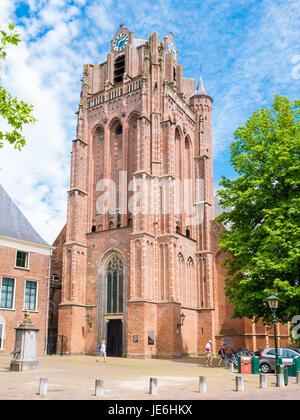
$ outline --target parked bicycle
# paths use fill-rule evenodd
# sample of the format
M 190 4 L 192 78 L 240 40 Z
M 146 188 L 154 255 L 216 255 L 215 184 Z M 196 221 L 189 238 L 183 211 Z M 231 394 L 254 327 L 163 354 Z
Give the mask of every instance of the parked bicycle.
M 254 355 L 257 355 L 258 352 L 253 352 L 249 349 L 245 349 L 241 348 L 237 351 L 232 350 L 226 354 L 226 358 L 225 363 L 226 367 L 229 367 L 229 363 L 233 363 L 235 367 L 238 367 L 238 356 L 243 356 L 250 357 Z
M 238 357 L 237 352 L 232 351 L 226 354 L 225 366 L 228 368 L 231 362 L 232 363 L 233 363 L 235 367 L 238 367 Z

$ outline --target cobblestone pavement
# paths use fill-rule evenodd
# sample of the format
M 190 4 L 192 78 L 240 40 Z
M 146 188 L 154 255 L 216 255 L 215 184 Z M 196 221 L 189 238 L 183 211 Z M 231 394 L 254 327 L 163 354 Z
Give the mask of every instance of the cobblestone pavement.
M 13 372 L 9 371 L 10 357 L 0 356 L 0 400 L 122 400 L 202 400 L 206 399 L 223 400 L 249 399 L 253 400 L 264 399 L 285 400 L 289 399 L 300 400 L 300 385 L 296 384 L 295 378 L 289 378 L 289 384 L 284 388 L 275 387 L 275 375 L 268 376 L 268 389 L 259 389 L 259 375 L 244 375 L 244 392 L 235 392 L 235 376 L 224 367 L 206 368 L 202 359 L 198 358 L 178 359 L 173 360 L 153 359 L 108 358 L 106 362 L 96 362 L 96 357 L 90 356 L 47 356 L 39 358 L 39 368 L 31 371 L 19 372 Z M 149 377 L 158 377 L 158 395 L 149 395 Z M 104 379 L 104 397 L 95 397 L 95 379 Z M 48 392 L 46 397 L 39 396 L 39 386 L 40 378 L 48 378 Z M 199 394 L 199 376 L 207 376 L 207 394 Z

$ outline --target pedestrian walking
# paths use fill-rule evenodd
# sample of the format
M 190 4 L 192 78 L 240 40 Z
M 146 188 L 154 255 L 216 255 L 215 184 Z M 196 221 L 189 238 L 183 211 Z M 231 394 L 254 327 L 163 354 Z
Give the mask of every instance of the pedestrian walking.
M 101 356 L 102 357 L 104 358 L 104 362 L 106 362 L 106 347 L 105 340 L 102 340 L 102 341 L 99 347 L 99 355 L 97 359 L 96 360 L 97 362 L 101 360 Z
M 220 360 L 218 366 L 219 368 L 222 364 L 224 360 L 225 362 L 226 356 L 226 346 L 224 343 L 218 353 L 220 356 Z
M 206 345 L 205 349 L 206 355 L 206 361 L 205 363 L 206 367 L 213 366 L 212 348 L 212 342 L 213 341 L 209 340 Z

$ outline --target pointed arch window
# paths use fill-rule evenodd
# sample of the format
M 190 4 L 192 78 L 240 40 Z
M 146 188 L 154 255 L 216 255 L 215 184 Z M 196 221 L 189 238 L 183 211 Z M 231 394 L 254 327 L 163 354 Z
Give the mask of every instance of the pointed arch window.
M 117 228 L 120 228 L 121 226 L 121 216 L 118 212 L 117 217 Z
M 122 261 L 119 256 L 113 255 L 110 260 L 107 266 L 106 274 L 107 278 L 107 313 L 123 313 L 123 293 L 124 271 L 124 265 Z
M 115 131 L 115 135 L 118 136 L 122 134 L 122 125 L 120 124 L 118 124 Z
M 204 116 L 200 115 L 199 120 L 199 128 L 200 134 L 202 134 L 204 129 L 203 121 L 203 117 Z
M 103 141 L 104 139 L 104 131 L 102 127 L 100 127 L 100 129 L 99 127 L 97 131 L 98 139 L 99 141 Z

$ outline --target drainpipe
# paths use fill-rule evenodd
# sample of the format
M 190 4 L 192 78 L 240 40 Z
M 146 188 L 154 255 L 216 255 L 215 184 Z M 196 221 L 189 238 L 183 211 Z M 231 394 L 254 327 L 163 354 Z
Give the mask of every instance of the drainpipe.
M 46 308 L 45 327 L 45 343 L 44 354 L 46 357 L 47 352 L 47 348 L 48 332 L 48 326 L 49 308 L 50 290 L 50 280 L 51 264 L 52 248 L 50 248 L 50 252 L 48 266 L 48 276 L 47 295 Z

